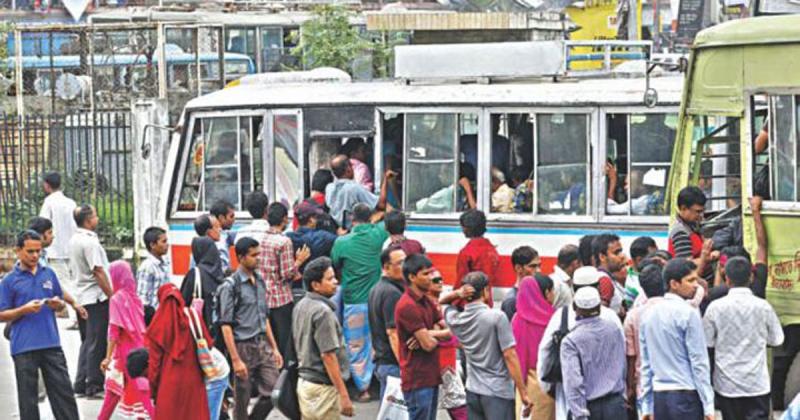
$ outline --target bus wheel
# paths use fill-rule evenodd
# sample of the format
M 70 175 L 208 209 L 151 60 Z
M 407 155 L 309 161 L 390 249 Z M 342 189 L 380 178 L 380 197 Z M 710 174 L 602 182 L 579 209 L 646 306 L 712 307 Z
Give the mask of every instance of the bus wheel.
M 784 407 L 788 407 L 793 400 L 800 392 L 800 353 L 797 353 L 790 367 L 788 372 L 784 390 Z

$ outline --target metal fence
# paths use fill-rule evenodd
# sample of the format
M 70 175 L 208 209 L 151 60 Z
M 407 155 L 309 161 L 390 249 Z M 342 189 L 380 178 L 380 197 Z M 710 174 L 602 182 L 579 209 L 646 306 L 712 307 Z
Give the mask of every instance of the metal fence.
M 129 110 L 132 100 L 147 98 L 166 98 L 170 101 L 171 119 L 174 123 L 188 99 L 225 87 L 226 77 L 223 34 L 222 26 L 151 23 L 125 23 L 121 24 L 79 25 L 18 28 L 7 34 L 9 49 L 7 58 L 0 57 L 0 94 L 0 111 L 20 115 L 57 115 L 78 112 L 100 112 Z
M 8 114 L 0 114 L 0 232 L 11 234 L 24 228 L 31 217 L 38 215 L 44 197 L 42 177 L 46 171 L 58 171 L 62 176 L 62 188 L 65 194 L 81 204 L 91 204 L 97 209 L 100 222 L 99 232 L 107 245 L 127 245 L 132 243 L 133 220 L 131 159 L 130 114 L 126 112 L 106 112 L 62 115 L 13 116 Z
M 226 80 L 222 26 L 170 25 L 155 23 L 84 25 L 14 29 L 3 42 L 10 45 L 7 58 L 0 55 L 0 243 L 9 243 L 7 235 L 23 227 L 28 219 L 37 214 L 43 199 L 42 176 L 46 171 L 55 170 L 62 173 L 65 193 L 80 203 L 94 204 L 98 210 L 101 225 L 99 231 L 107 244 L 131 245 L 133 222 L 131 159 L 134 141 L 131 137 L 131 103 L 142 98 L 167 98 L 171 123 L 176 124 L 186 102 L 195 97 L 223 87 Z

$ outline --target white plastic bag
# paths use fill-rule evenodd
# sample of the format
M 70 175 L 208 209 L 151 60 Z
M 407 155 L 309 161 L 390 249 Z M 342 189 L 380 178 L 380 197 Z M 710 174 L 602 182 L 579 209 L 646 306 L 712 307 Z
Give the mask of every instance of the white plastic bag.
M 409 420 L 408 412 L 401 386 L 401 381 L 399 377 L 387 376 L 386 390 L 384 396 L 381 402 L 381 406 L 376 420 Z

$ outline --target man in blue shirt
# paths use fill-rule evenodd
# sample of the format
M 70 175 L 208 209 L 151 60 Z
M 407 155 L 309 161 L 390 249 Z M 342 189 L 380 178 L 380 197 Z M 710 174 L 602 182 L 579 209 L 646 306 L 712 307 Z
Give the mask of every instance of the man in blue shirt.
M 679 258 L 668 261 L 662 273 L 667 291 L 662 302 L 646 311 L 642 316 L 639 335 L 641 359 L 642 403 L 642 412 L 644 420 L 714 420 L 714 394 L 710 381 L 710 368 L 703 326 L 699 311 L 695 309 L 686 301 L 694 296 L 698 285 L 699 276 L 696 264 L 689 259 Z
M 299 272 L 303 272 L 308 263 L 322 256 L 330 257 L 333 246 L 338 236 L 335 234 L 325 230 L 317 229 L 318 218 L 324 213 L 322 209 L 310 201 L 306 200 L 297 205 L 294 209 L 294 217 L 297 219 L 299 227 L 295 231 L 285 233 L 291 239 L 294 250 L 299 250 L 306 246 L 310 249 L 310 255 L 307 261 L 299 268 Z M 302 282 L 295 282 L 292 287 L 302 287 Z
M 11 351 L 15 369 L 20 417 L 24 419 L 39 419 L 37 381 L 41 370 L 54 415 L 58 419 L 78 420 L 79 416 L 56 323 L 55 313 L 65 307 L 61 286 L 53 270 L 39 264 L 42 242 L 40 235 L 34 231 L 28 230 L 18 234 L 17 241 L 18 263 L 0 284 L 0 322 L 11 323 L 10 337 Z

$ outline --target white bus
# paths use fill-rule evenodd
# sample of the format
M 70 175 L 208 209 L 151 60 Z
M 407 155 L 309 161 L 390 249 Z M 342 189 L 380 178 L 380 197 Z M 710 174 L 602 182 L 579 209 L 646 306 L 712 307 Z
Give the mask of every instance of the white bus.
M 454 282 L 457 253 L 467 243 L 457 220 L 462 209 L 457 191 L 459 176 L 471 176 L 478 208 L 488 214 L 488 237 L 501 254 L 500 288 L 514 286 L 515 276 L 509 258 L 514 249 L 524 244 L 534 247 L 542 257 L 543 272 L 551 273 L 559 248 L 568 243 L 577 244 L 582 235 L 612 231 L 621 236 L 626 250 L 637 236 L 652 236 L 661 247 L 666 245 L 668 217 L 663 200 L 676 132 L 683 77 L 677 76 L 652 77 L 648 84 L 658 92 L 659 102 L 653 107 L 644 106 L 645 78 L 603 78 L 475 84 L 433 82 L 428 84 L 312 82 L 234 86 L 190 101 L 184 111 L 181 139 L 172 143 L 167 166 L 161 212 L 169 226 L 174 276 L 188 271 L 193 219 L 223 197 L 237 207 L 237 225 L 250 223 L 244 206 L 251 191 L 264 190 L 270 198 L 292 204 L 310 194 L 310 179 L 318 169 L 325 168 L 347 138 L 365 138 L 371 151 L 369 161 L 377 191 L 384 169 L 391 168 L 401 174 L 389 203 L 408 214 L 407 236 L 420 240 L 449 285 Z M 511 188 L 523 183 L 533 187 L 528 201 L 522 193 L 510 212 L 492 211 L 492 169 L 500 170 Z M 605 169 L 608 161 L 618 169 L 620 187 L 614 197 L 608 197 Z

